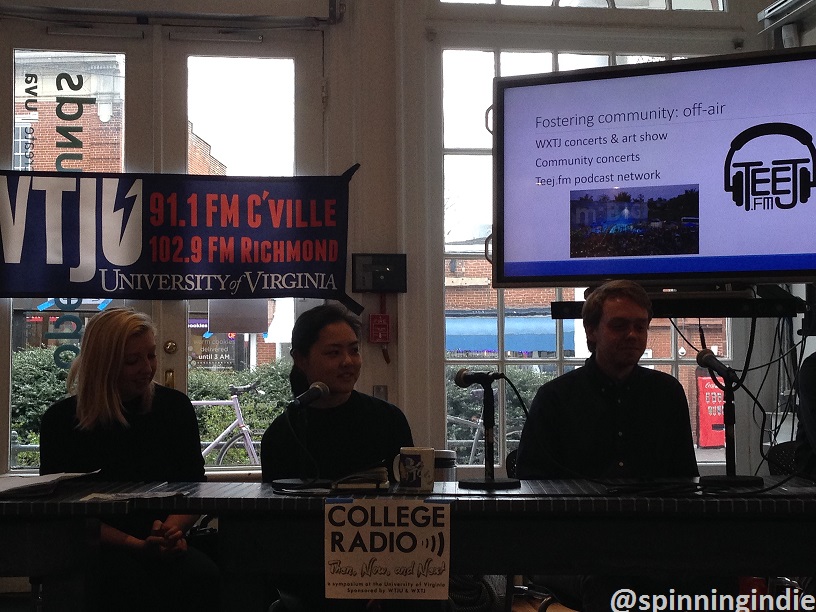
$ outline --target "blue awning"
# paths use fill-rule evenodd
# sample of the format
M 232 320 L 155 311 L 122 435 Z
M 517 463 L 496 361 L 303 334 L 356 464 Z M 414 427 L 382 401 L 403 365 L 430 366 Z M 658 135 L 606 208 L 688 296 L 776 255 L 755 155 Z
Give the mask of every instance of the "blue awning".
M 511 316 L 505 318 L 505 351 L 524 352 L 543 351 L 552 352 L 556 350 L 556 321 L 548 316 Z M 497 320 L 492 317 L 446 317 L 446 351 L 497 351 Z M 574 320 L 564 318 L 564 350 L 574 350 Z

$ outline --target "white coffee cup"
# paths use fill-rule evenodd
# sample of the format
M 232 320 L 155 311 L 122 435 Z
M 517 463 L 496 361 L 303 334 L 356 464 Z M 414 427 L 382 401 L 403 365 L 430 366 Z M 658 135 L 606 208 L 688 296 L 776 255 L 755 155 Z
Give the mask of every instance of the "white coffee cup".
M 399 480 L 399 489 L 404 490 L 422 492 L 429 492 L 434 489 L 435 449 L 426 447 L 400 447 L 400 453 L 394 458 L 394 472 Z

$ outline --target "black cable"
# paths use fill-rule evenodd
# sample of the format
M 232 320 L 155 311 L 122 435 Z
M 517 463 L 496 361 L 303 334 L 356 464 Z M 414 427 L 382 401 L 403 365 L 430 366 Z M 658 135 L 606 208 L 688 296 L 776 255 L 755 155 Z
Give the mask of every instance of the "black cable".
M 320 479 L 320 468 L 318 463 L 298 433 L 291 415 L 295 409 L 292 402 L 284 409 L 284 417 L 295 440 L 301 451 L 300 455 L 309 461 L 314 468 L 315 472 L 314 476 L 305 478 L 301 477 L 304 481 L 302 485 L 289 487 L 290 488 L 308 488 Z M 308 431 L 308 416 L 306 412 L 308 406 L 299 406 L 299 411 L 303 424 L 304 431 Z M 298 463 L 302 466 L 304 465 L 300 460 Z
M 739 370 L 735 369 L 736 372 L 740 372 L 737 382 L 737 387 L 741 387 L 745 389 L 743 383 L 750 369 L 749 365 L 755 340 L 756 328 L 756 318 L 751 318 L 751 328 L 749 336 L 749 342 L 744 365 L 742 369 Z M 717 378 L 716 373 L 709 369 L 710 377 L 712 381 L 720 390 L 725 391 L 725 385 Z
M 752 410 L 752 416 L 755 424 L 760 426 L 760 453 L 765 459 L 765 455 L 762 452 L 766 433 L 770 434 L 772 430 L 766 429 L 768 420 L 768 416 L 764 407 L 758 404 L 755 400 Z M 754 369 L 764 368 L 764 373 L 755 395 L 760 395 L 770 374 L 771 367 L 775 361 L 771 361 Z M 777 330 L 773 337 L 773 343 L 770 353 L 771 357 L 775 354 L 777 346 L 777 341 L 779 337 L 778 333 L 780 322 L 778 321 L 776 326 Z M 762 412 L 762 417 L 759 424 L 756 421 L 755 412 L 758 409 Z M 755 476 L 763 464 L 761 462 L 755 470 Z M 743 379 L 746 377 L 750 368 L 745 369 Z M 781 349 L 781 341 L 780 343 L 780 351 Z
M 777 397 L 783 392 L 787 392 L 787 396 L 782 409 L 782 413 L 773 431 L 773 442 L 777 442 L 782 426 L 790 415 L 791 421 L 791 440 L 795 439 L 797 417 L 795 409 L 795 394 L 793 393 L 795 376 L 798 369 L 796 351 L 799 344 L 795 340 L 793 334 L 793 317 L 780 318 L 779 329 L 780 356 L 777 367 Z
M 755 492 L 763 492 L 767 490 L 771 490 L 779 486 L 794 477 L 802 478 L 812 482 L 816 482 L 813 476 L 795 471 L 781 482 L 764 489 L 759 490 Z M 764 429 L 764 424 L 767 418 L 767 412 L 757 397 L 748 389 L 744 386 L 741 385 L 744 390 L 754 402 L 756 406 L 761 412 L 763 416 L 763 431 Z M 771 458 L 769 458 L 761 443 L 760 445 L 760 454 L 763 460 L 767 463 L 773 463 L 779 468 L 785 471 L 786 467 L 777 463 Z
M 675 330 L 682 339 L 687 343 L 690 348 L 696 352 L 700 352 L 695 346 L 683 333 L 678 326 L 675 319 L 669 317 L 669 321 Z M 701 338 L 702 348 L 706 348 L 705 344 L 704 335 L 702 331 L 702 327 L 699 325 L 699 333 L 701 334 Z
M 750 370 L 750 363 L 753 352 L 756 336 L 756 330 L 757 320 L 755 316 L 751 320 L 751 324 L 749 336 L 749 341 L 745 359 L 739 381 L 741 386 Z
M 507 376 L 503 374 L 502 377 L 510 386 L 513 390 L 517 398 L 520 403 L 526 418 L 529 417 L 529 413 L 524 401 L 515 385 Z
M 776 349 L 778 341 L 781 353 L 779 357 L 754 368 L 750 368 L 750 362 L 755 342 L 756 332 L 756 318 L 752 318 L 749 339 L 749 344 L 744 365 L 740 372 L 736 388 L 742 388 L 753 401 L 752 412 L 759 410 L 761 417 L 758 424 L 755 417 L 753 422 L 760 427 L 760 454 L 764 463 L 775 462 L 769 458 L 764 450 L 764 440 L 766 433 L 773 434 L 774 440 L 778 432 L 778 426 L 775 432 L 766 429 L 768 418 L 767 411 L 756 396 L 743 384 L 749 372 L 754 370 L 765 369 L 765 374 L 760 385 L 760 393 L 769 375 L 771 366 L 784 360 L 788 355 L 796 350 L 796 345 L 783 352 L 780 336 L 780 328 L 783 323 L 783 319 L 779 320 L 774 338 L 774 344 L 771 352 L 772 356 Z M 693 350 L 698 350 L 685 336 L 673 319 L 669 319 L 671 323 L 677 332 Z M 709 371 L 710 377 L 713 382 L 720 390 L 725 391 L 725 385 L 717 378 L 716 373 Z M 702 326 L 698 324 L 702 347 L 705 348 L 705 340 Z M 755 472 L 756 475 L 763 464 L 761 462 Z

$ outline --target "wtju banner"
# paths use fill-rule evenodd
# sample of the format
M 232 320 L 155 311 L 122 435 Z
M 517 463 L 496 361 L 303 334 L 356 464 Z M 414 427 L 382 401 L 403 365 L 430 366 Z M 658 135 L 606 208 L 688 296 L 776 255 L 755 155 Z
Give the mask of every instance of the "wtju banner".
M 0 294 L 5 297 L 50 297 L 158 299 L 296 297 L 326 298 L 355 303 L 345 294 L 349 195 L 349 183 L 359 164 L 339 176 L 311 177 L 234 177 L 175 175 L 0 171 L 0 239 L 2 243 L 2 270 Z

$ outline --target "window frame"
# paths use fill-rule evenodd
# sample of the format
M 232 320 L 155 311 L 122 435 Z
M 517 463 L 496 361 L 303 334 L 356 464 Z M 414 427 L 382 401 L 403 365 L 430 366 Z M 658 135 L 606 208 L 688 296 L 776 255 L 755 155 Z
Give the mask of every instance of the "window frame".
M 442 138 L 442 51 L 449 48 L 551 51 L 603 51 L 614 57 L 623 54 L 665 55 L 705 55 L 729 53 L 746 46 L 763 49 L 764 40 L 745 40 L 746 24 L 750 27 L 757 17 L 752 7 L 742 5 L 723 13 L 706 13 L 707 22 L 703 24 L 699 14 L 682 11 L 667 15 L 668 11 L 582 11 L 575 9 L 535 9 L 524 7 L 445 5 L 429 0 L 426 19 L 402 12 L 400 22 L 424 32 L 422 46 L 414 41 L 403 43 L 403 57 L 422 51 L 424 61 L 414 66 L 402 66 L 401 77 L 408 83 L 413 78 L 424 79 L 428 101 L 418 109 L 405 107 L 403 126 L 424 128 L 405 147 L 426 150 L 423 162 L 418 169 L 407 167 L 404 179 L 406 185 L 417 180 L 417 189 L 407 191 L 407 197 L 419 197 L 428 202 L 422 221 L 426 231 L 422 236 L 412 233 L 406 235 L 409 249 L 428 249 L 421 268 L 429 275 L 425 295 L 420 298 L 408 295 L 404 329 L 415 330 L 416 318 L 410 315 L 416 309 L 427 309 L 435 313 L 430 320 L 422 323 L 430 332 L 430 340 L 415 340 L 405 353 L 410 356 L 425 355 L 433 380 L 412 394 L 413 402 L 423 402 L 427 407 L 431 439 L 438 448 L 444 444 L 445 417 L 437 407 L 445 405 L 444 288 L 442 282 L 445 258 L 451 255 L 444 250 L 442 205 L 435 204 L 443 201 L 443 164 L 445 147 Z M 748 323 L 740 321 L 732 325 L 732 336 L 744 334 Z M 408 222 L 418 221 L 417 215 L 407 214 Z M 655 43 L 654 31 L 661 31 L 659 42 Z M 470 468 L 459 469 L 465 476 Z M 739 459 L 742 466 L 748 458 Z M 477 468 L 474 476 L 484 468 Z

